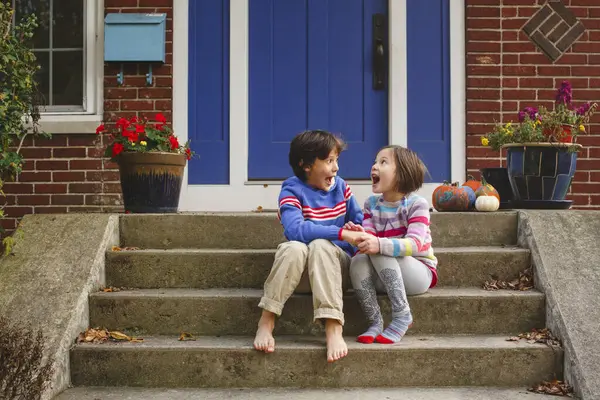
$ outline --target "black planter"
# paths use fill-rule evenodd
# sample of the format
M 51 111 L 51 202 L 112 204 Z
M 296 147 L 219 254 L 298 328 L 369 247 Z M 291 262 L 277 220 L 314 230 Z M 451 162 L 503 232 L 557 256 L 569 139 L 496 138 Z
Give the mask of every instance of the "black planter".
M 121 153 L 118 160 L 125 212 L 135 213 L 177 213 L 183 176 L 186 160 L 185 155 L 173 153 Z
M 510 208 L 513 197 L 512 189 L 509 178 L 507 168 L 499 167 L 497 168 L 485 168 L 479 169 L 484 180 L 497 190 L 500 197 L 500 208 L 503 209 Z
M 530 144 L 507 144 L 507 168 L 516 207 L 525 208 L 569 208 L 572 202 L 565 199 L 576 170 L 577 152 L 568 149 L 575 145 L 562 143 L 534 143 Z

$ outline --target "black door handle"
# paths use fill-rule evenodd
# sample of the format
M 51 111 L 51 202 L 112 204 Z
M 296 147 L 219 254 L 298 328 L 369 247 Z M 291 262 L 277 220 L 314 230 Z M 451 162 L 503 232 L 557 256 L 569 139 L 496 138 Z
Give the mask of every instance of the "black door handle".
M 387 74 L 386 45 L 386 36 L 387 32 L 386 23 L 386 16 L 383 14 L 374 14 L 372 20 L 373 25 L 372 27 L 373 55 L 372 59 L 373 71 L 373 90 L 384 90 L 386 86 Z

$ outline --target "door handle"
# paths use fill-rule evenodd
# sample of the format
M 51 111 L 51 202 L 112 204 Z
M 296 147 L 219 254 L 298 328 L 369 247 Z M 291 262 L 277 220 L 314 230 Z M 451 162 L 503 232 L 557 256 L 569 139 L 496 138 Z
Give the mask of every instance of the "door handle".
M 373 54 L 372 58 L 373 76 L 373 90 L 384 90 L 386 86 L 387 76 L 386 44 L 386 37 L 387 31 L 386 16 L 383 14 L 374 14 L 372 18 L 372 28 Z

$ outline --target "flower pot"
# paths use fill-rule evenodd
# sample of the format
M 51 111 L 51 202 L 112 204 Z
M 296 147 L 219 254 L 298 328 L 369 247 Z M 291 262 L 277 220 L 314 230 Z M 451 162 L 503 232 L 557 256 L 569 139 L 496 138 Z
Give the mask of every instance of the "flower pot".
M 526 143 L 524 144 L 507 144 L 507 166 L 508 174 L 514 198 L 518 205 L 515 207 L 528 208 L 557 208 L 570 206 L 571 201 L 564 201 L 576 170 L 577 152 L 569 149 L 573 147 L 582 148 L 579 144 L 555 143 Z
M 567 124 L 563 124 L 562 127 L 562 132 L 555 138 L 557 139 L 559 143 L 573 143 L 572 131 L 573 127 L 572 126 Z M 552 136 L 552 132 L 547 129 L 543 132 L 546 137 L 548 137 Z
M 117 162 L 119 166 L 125 212 L 140 213 L 174 213 L 178 211 L 179 199 L 186 159 L 185 155 L 181 154 L 161 152 L 150 152 L 146 153 L 136 152 L 124 152 L 118 155 Z
M 510 202 L 512 201 L 513 197 L 512 189 L 509 178 L 507 168 L 498 167 L 500 168 L 481 168 L 480 171 L 483 178 L 497 190 L 500 197 L 500 209 L 510 208 Z

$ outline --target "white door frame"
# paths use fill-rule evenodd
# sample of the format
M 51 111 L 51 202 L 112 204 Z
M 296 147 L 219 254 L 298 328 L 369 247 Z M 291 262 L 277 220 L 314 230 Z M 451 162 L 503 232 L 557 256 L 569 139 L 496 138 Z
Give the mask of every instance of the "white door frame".
M 281 182 L 262 182 L 248 181 L 248 24 L 249 0 L 230 0 L 230 162 L 230 185 L 188 185 L 187 166 L 182 184 L 180 211 L 200 211 L 223 212 L 251 211 L 260 208 L 267 210 L 276 209 Z M 465 99 L 466 95 L 465 72 L 464 0 L 451 0 L 450 5 L 450 54 L 451 180 L 464 182 L 466 173 L 466 150 Z M 407 129 L 406 0 L 389 0 L 390 39 L 389 94 L 389 143 L 407 146 Z M 173 128 L 181 143 L 188 140 L 188 2 L 194 0 L 174 0 L 173 9 L 174 20 L 173 29 Z M 360 204 L 371 194 L 371 181 L 349 181 Z M 441 183 L 428 183 L 418 192 L 430 201 L 432 192 Z M 340 174 L 343 178 L 344 165 L 340 165 Z

